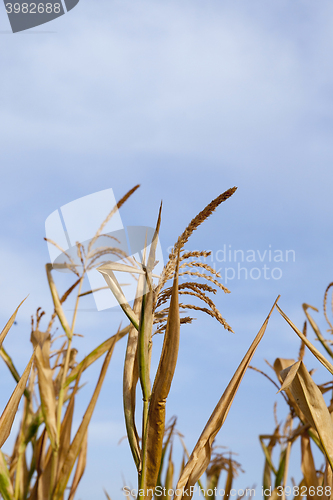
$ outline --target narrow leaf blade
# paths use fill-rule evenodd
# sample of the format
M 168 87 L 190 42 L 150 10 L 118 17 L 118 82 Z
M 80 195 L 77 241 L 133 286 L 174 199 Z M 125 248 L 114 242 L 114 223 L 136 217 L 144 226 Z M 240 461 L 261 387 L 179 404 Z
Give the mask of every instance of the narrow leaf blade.
M 235 373 L 207 423 L 203 431 L 177 484 L 177 488 L 180 492 L 184 489 L 189 493 L 191 486 L 194 486 L 206 469 L 210 461 L 212 444 L 216 436 L 223 424 L 227 416 L 236 393 L 248 366 L 264 334 L 270 317 L 279 297 L 278 296 L 272 308 L 254 340 Z M 176 493 L 175 500 L 182 498 L 182 493 Z
M 7 439 L 10 433 L 19 404 L 20 400 L 25 389 L 30 372 L 32 364 L 34 357 L 34 353 L 25 369 L 21 378 L 13 392 L 11 397 L 0 418 L 0 449 Z

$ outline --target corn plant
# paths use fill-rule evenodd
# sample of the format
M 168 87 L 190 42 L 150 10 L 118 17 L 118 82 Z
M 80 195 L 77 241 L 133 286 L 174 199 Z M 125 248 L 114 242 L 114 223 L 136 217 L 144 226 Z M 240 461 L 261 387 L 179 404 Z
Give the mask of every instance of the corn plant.
M 110 362 L 115 343 L 129 332 L 129 327 L 124 328 L 98 346 L 80 362 L 76 361 L 77 350 L 73 345 L 73 341 L 79 303 L 88 292 L 82 293 L 83 280 L 87 272 L 100 264 L 100 259 L 114 254 L 117 258 L 126 258 L 121 250 L 114 247 L 102 248 L 98 247 L 98 240 L 106 224 L 118 209 L 134 192 L 138 185 L 125 195 L 107 216 L 86 249 L 79 242 L 77 245 L 78 265 L 70 255 L 61 249 L 68 261 L 62 264 L 46 265 L 47 278 L 55 309 L 44 332 L 40 329 L 45 314 L 39 308 L 32 322 L 31 335 L 33 354 L 21 378 L 12 359 L 2 345 L 3 341 L 15 319 L 18 307 L 0 335 L 0 354 L 18 384 L 0 419 L 0 448 L 8 437 L 22 394 L 25 396 L 22 419 L 12 454 L 7 456 L 0 452 L 0 493 L 5 500 L 63 500 L 71 475 L 72 482 L 69 488 L 68 500 L 73 499 L 86 465 L 88 427 Z M 75 398 L 80 388 L 79 384 L 82 373 L 104 354 L 106 354 L 94 392 L 77 431 L 72 437 L 72 427 Z M 67 268 L 75 274 L 75 283 L 60 296 L 51 272 L 55 268 Z M 76 292 L 74 312 L 70 320 L 66 315 L 62 306 L 70 295 Z M 58 318 L 63 331 L 65 340 L 62 345 L 54 349 L 56 342 L 54 322 Z M 28 446 L 32 451 L 29 459 Z M 52 242 L 55 246 L 59 247 L 56 242 Z
M 276 306 L 281 315 L 291 327 L 301 340 L 301 346 L 297 362 L 293 359 L 277 358 L 272 367 L 279 382 L 276 382 L 266 375 L 281 392 L 289 410 L 282 434 L 276 418 L 276 427 L 273 434 L 260 436 L 260 440 L 265 456 L 265 462 L 263 480 L 263 492 L 266 499 L 293 494 L 295 499 L 301 496 L 317 500 L 321 498 L 331 499 L 333 494 L 333 426 L 332 422 L 333 414 L 333 397 L 331 396 L 330 405 L 326 404 L 323 395 L 328 392 L 332 392 L 333 386 L 332 380 L 319 385 L 315 383 L 304 363 L 304 356 L 306 347 L 315 356 L 332 375 L 333 371 L 333 365 L 313 344 L 307 337 L 307 325 L 310 325 L 318 340 L 330 358 L 333 358 L 333 352 L 331 348 L 331 341 L 325 338 L 308 310 L 319 311 L 315 308 L 307 304 L 302 304 L 306 317 L 302 332 L 297 328 L 280 307 Z M 291 449 L 298 440 L 301 446 L 301 468 L 302 478 L 299 484 L 293 483 L 293 488 L 287 485 L 288 469 L 290 461 Z M 325 291 L 323 308 L 325 318 L 329 327 L 328 332 L 333 333 L 332 325 L 327 315 L 327 300 L 329 291 L 333 284 L 331 282 Z M 323 458 L 323 463 L 320 469 L 316 467 L 312 450 L 313 446 L 320 450 Z M 272 450 L 279 444 L 281 448 L 279 466 L 274 466 L 272 458 Z M 272 474 L 274 479 L 272 483 Z
M 161 207 L 158 216 L 155 233 L 148 255 L 143 255 L 142 262 L 130 267 L 111 262 L 103 265 L 98 268 L 131 323 L 128 339 L 124 370 L 124 409 L 127 434 L 138 476 L 138 489 L 142 498 L 149 500 L 154 496 L 155 489 L 158 485 L 163 457 L 163 439 L 165 430 L 166 404 L 177 362 L 181 324 L 189 323 L 193 320 L 189 315 L 181 319 L 180 310 L 196 310 L 204 312 L 216 319 L 228 331 L 233 331 L 207 294 L 216 292 L 211 283 L 229 294 L 229 290 L 218 281 L 219 276 L 214 269 L 198 259 L 208 255 L 207 251 L 185 252 L 184 247 L 191 235 L 213 212 L 223 202 L 233 195 L 237 188 L 232 188 L 221 194 L 202 210 L 190 223 L 178 239 L 171 252 L 167 263 L 157 285 L 153 286 L 153 274 L 157 241 L 161 222 Z M 269 314 L 212 413 L 197 443 L 182 470 L 176 485 L 175 500 L 185 497 L 190 499 L 193 495 L 192 489 L 210 464 L 213 443 L 226 418 L 241 381 L 253 355 L 264 333 L 270 316 L 277 302 L 275 302 Z M 137 295 L 132 308 L 126 300 L 122 290 L 115 277 L 114 271 L 130 272 L 139 276 L 138 281 Z M 154 333 L 162 333 L 164 337 L 163 345 L 158 367 L 152 383 L 151 377 L 150 363 Z M 136 397 L 136 386 L 140 382 L 143 402 L 141 439 L 135 420 Z M 179 301 L 182 294 L 197 297 L 204 305 L 185 304 Z M 202 282 L 194 283 L 189 280 L 179 285 L 179 276 L 202 278 Z
M 163 484 L 172 485 L 175 474 L 171 447 L 174 425 L 166 426 L 166 405 L 177 363 L 181 325 L 192 322 L 190 311 L 204 312 L 217 320 L 228 332 L 233 331 L 208 294 L 216 294 L 218 288 L 230 293 L 219 281 L 220 275 L 200 258 L 210 255 L 205 251 L 185 251 L 184 247 L 193 232 L 213 213 L 218 206 L 232 196 L 236 188 L 229 189 L 213 200 L 190 223 L 175 244 L 157 284 L 153 284 L 156 250 L 162 215 L 160 207 L 153 242 L 143 251 L 141 263 L 134 260 L 116 246 L 100 247 L 99 240 L 108 221 L 136 190 L 136 185 L 118 203 L 107 216 L 87 246 L 77 243 L 77 260 L 60 248 L 67 260 L 60 264 L 46 264 L 47 279 L 55 309 L 44 331 L 41 326 L 45 315 L 39 308 L 32 323 L 31 336 L 33 354 L 24 373 L 20 376 L 9 353 L 1 345 L 0 354 L 18 384 L 0 419 L 0 447 L 7 440 L 20 400 L 24 393 L 23 414 L 12 455 L 8 456 L 0 453 L 0 493 L 5 500 L 63 500 L 69 489 L 68 500 L 72 500 L 85 469 L 87 452 L 87 431 L 110 361 L 115 343 L 128 334 L 123 380 L 123 404 L 127 435 L 138 477 L 138 486 L 141 498 L 152 499 L 156 487 L 162 484 L 162 465 L 167 463 L 167 473 Z M 214 441 L 225 420 L 242 379 L 255 351 L 265 332 L 269 318 L 276 305 L 277 299 L 263 324 L 209 418 L 191 454 L 185 454 L 176 485 L 175 500 L 192 497 L 191 488 L 197 483 L 202 487 L 200 479 L 206 470 L 207 492 L 217 482 L 223 469 L 227 472 L 226 490 L 229 491 L 238 466 L 236 462 L 214 452 Z M 87 272 L 97 267 L 130 323 L 98 346 L 80 362 L 76 362 L 77 350 L 73 343 L 79 304 L 87 294 L 97 291 L 82 292 L 82 285 Z M 72 435 L 73 411 L 82 373 L 105 353 L 105 358 L 95 390 L 76 433 Z M 115 276 L 116 271 L 130 272 L 137 277 L 137 292 L 132 308 L 128 302 L 122 289 Z M 56 268 L 69 269 L 75 276 L 75 281 L 69 289 L 60 294 L 52 273 Z M 156 374 L 150 373 L 154 334 L 163 334 L 163 345 Z M 142 393 L 142 428 L 138 429 L 135 416 L 137 385 Z M 74 295 L 74 313 L 70 319 L 63 309 L 65 300 Z M 60 322 L 64 340 L 62 345 L 57 344 L 55 320 Z M 0 346 L 15 319 L 17 309 L 0 336 Z M 181 296 L 195 298 L 196 303 L 182 303 Z M 117 262 L 110 261 L 110 256 L 117 257 Z M 191 281 L 191 277 L 200 278 L 199 282 Z M 179 277 L 185 279 L 180 285 Z M 50 242 L 59 248 L 57 242 Z
M 239 463 L 232 458 L 232 453 L 227 451 L 223 452 L 218 451 L 220 447 L 213 444 L 211 457 L 209 465 L 206 470 L 206 480 L 204 485 L 202 479 L 198 479 L 197 483 L 201 493 L 208 499 L 215 500 L 216 496 L 216 490 L 223 475 L 225 475 L 224 498 L 228 498 L 233 485 L 233 480 L 238 476 L 239 472 L 243 472 Z M 180 474 L 183 470 L 186 462 L 190 457 L 184 441 L 184 437 L 176 428 L 176 417 L 173 417 L 166 427 L 165 432 L 160 469 L 157 482 L 157 494 L 159 498 L 171 500 L 174 489 L 174 481 L 175 471 L 173 451 L 174 438 L 178 438 L 183 448 L 183 453 Z M 164 462 L 165 462 L 164 480 L 163 481 L 162 474 Z

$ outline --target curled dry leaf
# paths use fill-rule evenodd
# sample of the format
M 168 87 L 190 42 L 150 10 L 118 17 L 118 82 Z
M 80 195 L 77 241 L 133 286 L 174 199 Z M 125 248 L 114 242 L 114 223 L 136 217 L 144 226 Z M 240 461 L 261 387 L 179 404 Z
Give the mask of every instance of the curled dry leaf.
M 305 366 L 303 361 L 299 361 L 281 372 L 281 376 L 283 380 L 283 384 L 281 390 L 289 389 L 296 401 L 298 406 L 306 418 L 307 422 L 317 431 L 318 435 L 328 461 L 333 470 L 333 427 L 331 417 L 322 394 L 320 390 L 313 380 Z
M 281 372 L 291 366 L 295 364 L 295 360 L 293 359 L 277 358 L 275 361 L 273 366 L 276 374 L 282 386 L 283 380 L 281 376 Z M 290 390 L 290 389 L 286 388 L 284 392 L 285 392 L 288 399 L 288 403 L 294 410 L 296 414 L 303 423 L 307 421 L 303 413 L 297 404 L 295 399 Z M 277 392 L 281 392 L 281 389 Z

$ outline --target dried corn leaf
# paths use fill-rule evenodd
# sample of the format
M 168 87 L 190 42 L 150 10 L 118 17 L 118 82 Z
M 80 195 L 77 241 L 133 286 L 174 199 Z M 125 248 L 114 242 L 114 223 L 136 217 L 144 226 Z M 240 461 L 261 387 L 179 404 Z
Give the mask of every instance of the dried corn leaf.
M 79 428 L 69 449 L 58 479 L 53 497 L 53 500 L 60 500 L 63 496 L 71 473 L 85 437 L 87 429 L 100 393 L 111 358 L 115 343 L 116 343 L 117 339 L 115 341 L 111 346 L 105 358 L 95 390 L 83 418 Z
M 49 449 L 47 455 L 45 459 L 46 466 L 44 467 L 39 475 L 37 485 L 37 500 L 49 500 L 49 494 L 50 486 L 52 479 L 52 456 L 51 449 Z
M 323 487 L 324 485 L 324 491 L 323 500 L 332 500 L 333 498 L 333 473 L 331 468 L 326 458 L 326 462 L 324 476 L 324 482 Z M 326 487 L 328 487 L 327 491 Z
M 273 367 L 276 374 L 282 386 L 283 380 L 281 376 L 281 372 L 285 369 L 295 364 L 295 360 L 293 359 L 277 358 L 274 363 Z M 307 423 L 306 417 L 301 410 L 296 401 L 290 390 L 291 389 L 286 388 L 284 392 L 286 393 L 288 403 L 293 409 L 298 417 L 303 423 Z
M 285 500 L 285 497 L 284 499 L 282 495 L 281 497 L 281 491 L 276 488 L 274 488 L 270 497 L 269 496 L 269 500 Z
M 283 449 L 280 454 L 279 462 L 279 466 L 276 475 L 274 487 L 277 487 L 281 485 L 284 477 L 286 463 L 287 449 Z
M 77 392 L 78 388 L 79 381 L 81 372 L 77 379 L 68 404 L 66 410 L 61 426 L 59 445 L 58 460 L 58 465 L 57 478 L 59 477 L 62 467 L 64 463 L 69 450 L 71 439 L 71 431 L 72 427 L 74 410 L 75 396 Z
M 219 469 L 215 469 L 209 476 L 207 474 L 207 481 L 206 490 L 205 494 L 207 499 L 215 500 L 216 496 L 214 490 L 217 487 L 220 476 L 221 471 Z
M 34 439 L 37 434 L 39 428 L 43 421 L 43 418 L 42 413 L 40 409 L 35 413 L 32 412 L 30 408 L 26 421 L 24 428 L 24 445 L 26 446 Z
M 155 256 L 161 219 L 161 205 L 160 208 L 158 218 L 152 242 L 150 248 L 146 270 L 146 278 L 144 282 L 143 289 L 142 303 L 139 330 L 138 331 L 138 347 L 137 351 L 138 361 L 138 369 L 143 398 L 142 435 L 142 469 L 140 479 L 140 484 L 145 488 L 146 482 L 150 477 L 150 473 L 147 468 L 150 466 L 148 449 L 150 445 L 149 438 L 150 433 L 148 412 L 151 404 L 151 393 L 150 370 L 152 350 L 151 348 L 152 344 L 151 340 L 154 316 L 153 309 L 154 293 L 152 277 L 152 273 L 155 263 Z M 145 264 L 147 244 L 147 237 L 146 235 L 145 249 L 143 257 L 143 265 Z M 158 462 L 154 487 L 156 483 L 159 468 L 160 456 L 156 458 Z M 161 440 L 163 441 L 164 426 Z M 162 452 L 162 442 L 161 447 Z
M 147 269 L 150 276 L 155 265 L 156 251 L 157 246 L 158 242 L 158 238 L 160 227 L 161 221 L 162 201 L 159 210 L 158 218 L 153 238 L 150 246 L 150 250 L 147 265 Z
M 54 266 L 51 263 L 46 264 L 46 269 L 47 277 L 54 305 L 55 311 L 64 330 L 68 338 L 72 338 L 72 333 L 65 314 L 64 313 L 58 293 L 57 289 L 52 276 L 51 272 Z
M 308 492 L 311 485 L 313 488 L 314 494 L 310 496 L 314 500 L 318 500 L 317 489 L 320 485 L 318 481 L 316 470 L 312 453 L 311 449 L 310 440 L 309 436 L 306 433 L 301 436 L 301 468 L 305 481 Z
M 0 493 L 3 499 L 6 500 L 14 500 L 14 495 L 13 486 L 11 482 L 9 472 L 3 453 L 0 450 Z
M 254 340 L 235 373 L 212 414 L 202 433 L 178 482 L 177 487 L 180 491 L 185 490 L 184 497 L 181 493 L 175 494 L 175 500 L 182 498 L 188 498 L 185 493 L 189 494 L 191 485 L 193 487 L 206 469 L 210 461 L 212 443 L 223 424 L 226 418 L 238 388 L 249 364 L 264 334 L 270 317 L 279 297 L 278 297 Z
M 135 422 L 136 389 L 139 376 L 138 367 L 138 358 L 137 354 L 138 340 L 138 332 L 134 326 L 130 325 L 124 366 L 123 385 L 123 400 L 125 421 L 128 438 L 134 461 L 138 470 L 141 470 L 141 453 L 139 443 L 139 438 Z M 139 278 L 136 296 L 133 306 L 133 310 L 135 314 L 139 314 L 142 302 L 142 278 Z
M 105 489 L 104 488 L 104 492 L 107 498 L 107 500 L 111 500 L 111 498 Z M 127 490 L 124 491 L 126 492 L 124 492 L 127 498 L 130 498 L 128 494 L 127 495 Z
M 17 314 L 18 310 L 22 304 L 26 299 L 26 297 L 19 305 L 16 309 L 13 314 L 8 321 L 4 328 L 0 334 L 0 348 L 6 336 L 14 322 Z
M 78 387 L 80 377 L 79 375 L 69 401 L 61 426 L 58 455 L 57 453 L 57 464 L 56 479 L 58 478 L 68 452 L 70 445 L 72 421 L 74 409 L 74 400 Z M 49 495 L 50 485 L 52 478 L 52 463 L 53 457 L 51 448 L 50 446 L 44 459 L 42 468 L 38 473 L 38 479 L 37 500 L 49 500 Z
M 29 473 L 26 459 L 26 455 L 25 450 L 21 450 L 19 460 L 18 466 L 16 467 L 15 488 L 15 496 L 19 498 L 26 498 L 28 493 L 29 485 Z
M 103 265 L 97 268 L 97 269 L 103 276 L 107 284 L 121 307 L 128 318 L 137 330 L 139 327 L 139 319 L 130 306 L 112 270 L 110 269 L 105 269 Z
M 150 489 L 156 486 L 161 461 L 163 445 L 163 440 L 165 425 L 165 408 L 166 402 L 170 389 L 176 366 L 179 346 L 180 326 L 180 322 L 178 302 L 178 283 L 179 255 L 178 255 L 169 310 L 167 325 L 159 364 L 155 378 L 150 400 L 149 407 L 147 427 L 147 441 L 143 451 L 142 489 Z
M 18 383 L 16 386 L 8 403 L 0 418 L 0 449 L 8 437 L 17 411 L 20 400 L 25 389 L 30 372 L 32 364 L 34 358 L 34 354 L 33 354 Z
M 149 347 L 151 340 L 154 316 L 153 311 L 153 303 L 154 295 L 152 277 L 152 271 L 154 266 L 156 249 L 158 240 L 158 236 L 161 220 L 161 205 L 160 207 L 158 218 L 152 242 L 150 248 L 146 270 L 146 278 L 143 285 L 143 291 L 141 313 L 138 338 L 138 365 L 140 381 L 143 394 L 144 407 L 143 422 L 143 440 L 145 440 L 148 406 L 148 402 L 151 395 L 150 376 L 150 363 L 149 358 L 151 355 L 151 351 L 149 355 Z M 145 244 L 145 249 L 143 257 L 143 265 L 146 258 L 146 241 Z
M 303 307 L 304 312 L 308 320 L 318 339 L 332 359 L 333 357 L 333 352 L 329 346 L 326 339 L 323 337 L 318 326 L 308 312 L 308 309 L 311 309 L 317 312 L 318 312 L 318 309 L 308 304 L 304 303 L 303 303 L 302 307 Z
M 145 271 L 144 271 L 141 266 L 140 268 L 121 263 L 117 262 L 109 262 L 102 264 L 98 269 L 98 270 L 109 271 L 116 271 L 132 273 L 141 275 L 145 275 Z
M 230 496 L 233 480 L 233 473 L 232 460 L 230 456 L 228 463 L 229 465 L 228 470 L 225 487 L 224 489 L 225 493 L 223 499 L 223 500 L 227 500 Z
M 263 484 L 264 492 L 269 490 L 272 486 L 271 479 L 271 470 L 276 476 L 277 472 L 272 462 L 272 452 L 278 440 L 279 436 L 279 425 L 275 430 L 273 435 L 268 436 L 264 435 L 260 435 L 259 438 L 265 457 L 265 461 L 263 477 Z M 264 440 L 265 438 L 269 438 L 269 442 L 267 446 L 265 445 Z M 265 492 L 263 497 L 267 500 L 269 496 Z
M 105 271 L 114 271 L 127 272 L 133 274 L 145 275 L 146 273 L 142 266 L 139 268 L 125 264 L 124 264 L 117 262 L 109 262 L 99 266 L 98 270 L 101 272 L 102 270 Z M 155 274 L 151 275 L 156 278 L 160 278 L 160 276 Z
M 333 373 L 333 367 L 331 363 L 325 358 L 305 336 L 291 321 L 286 315 L 280 308 L 278 305 L 277 308 L 280 313 L 283 317 L 285 319 L 295 332 L 309 349 L 313 354 L 325 367 L 332 375 Z
M 20 376 L 11 358 L 3 346 L 1 346 L 0 351 L 0 355 L 2 359 L 3 359 L 10 371 L 13 377 L 16 382 L 19 382 L 20 378 Z M 26 388 L 24 392 L 25 397 L 30 398 L 30 394 L 28 388 Z
M 172 459 L 172 447 L 171 445 L 169 456 L 168 465 L 166 473 L 165 486 L 166 493 L 165 498 L 167 500 L 172 500 L 172 496 L 171 492 L 173 492 L 173 485 L 174 465 Z
M 31 333 L 31 337 L 30 339 L 33 346 L 35 348 L 39 345 L 43 355 L 45 364 L 46 366 L 50 367 L 49 361 L 50 355 L 51 335 L 47 332 L 42 332 L 38 330 L 33 330 Z
M 78 458 L 77 465 L 71 488 L 70 493 L 68 500 L 73 500 L 78 486 L 81 479 L 85 470 L 86 464 L 87 455 L 88 435 L 88 430 L 87 428 L 85 435 Z
M 45 424 L 52 447 L 54 450 L 58 449 L 58 440 L 56 418 L 56 400 L 52 376 L 53 374 L 49 364 L 49 360 L 42 351 L 40 345 L 37 345 L 36 350 L 36 363 L 39 383 L 38 384 L 41 401 L 41 405 Z
M 304 478 L 302 478 L 302 479 L 298 486 L 297 492 L 294 497 L 293 500 L 304 500 L 304 491 L 306 491 L 306 484 Z
M 34 448 L 32 460 L 33 467 L 36 470 L 37 476 L 35 483 L 31 491 L 29 496 L 29 500 L 43 500 L 43 487 L 41 477 L 45 470 L 46 456 L 45 452 L 47 440 L 47 435 L 45 427 L 43 432 L 36 442 Z
M 152 304 L 153 291 L 148 285 L 149 277 L 147 272 L 143 291 L 140 322 L 138 332 L 137 356 L 138 362 L 138 369 L 144 404 L 143 417 L 143 436 L 145 432 L 147 420 L 148 404 L 151 394 L 150 371 L 150 362 L 151 350 L 149 353 L 149 346 L 151 341 L 153 321 Z
M 281 372 L 281 376 L 284 381 L 281 390 L 289 388 L 299 407 L 305 416 L 308 423 L 317 431 L 326 456 L 333 469 L 333 426 L 330 415 L 322 394 L 320 390 L 314 382 L 302 361 L 299 361 Z
M 168 432 L 166 440 L 163 445 L 162 451 L 160 468 L 156 485 L 158 486 L 162 486 L 161 479 L 165 456 L 167 449 L 172 437 L 176 422 L 176 417 L 174 417 L 172 422 L 169 428 L 165 430 L 165 433 Z

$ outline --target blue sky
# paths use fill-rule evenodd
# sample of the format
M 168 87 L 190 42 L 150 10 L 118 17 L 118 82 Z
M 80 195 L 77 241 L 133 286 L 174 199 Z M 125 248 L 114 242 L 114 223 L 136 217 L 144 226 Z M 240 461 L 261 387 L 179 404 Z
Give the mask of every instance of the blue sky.
M 227 334 L 215 320 L 199 316 L 193 327 L 183 327 L 178 367 L 169 400 L 168 415 L 178 414 L 178 429 L 185 434 L 187 446 L 191 450 L 205 423 L 278 294 L 281 306 L 300 328 L 304 320 L 301 305 L 305 301 L 321 309 L 324 289 L 332 279 L 332 234 L 331 229 L 333 141 L 333 70 L 331 65 L 333 45 L 333 7 L 330 1 L 197 0 L 88 2 L 81 0 L 74 10 L 51 23 L 27 32 L 12 35 L 3 4 L 0 8 L 1 119 L 0 124 L 1 177 L 0 316 L 3 325 L 22 298 L 30 294 L 20 312 L 17 324 L 5 343 L 21 370 L 29 358 L 30 317 L 39 305 L 51 314 L 44 264 L 48 261 L 47 245 L 43 242 L 45 219 L 60 206 L 97 191 L 112 188 L 117 199 L 139 182 L 141 187 L 120 211 L 124 225 L 154 225 L 161 198 L 163 202 L 161 241 L 164 256 L 191 219 L 217 195 L 236 184 L 238 191 L 192 236 L 186 248 L 213 250 L 214 263 L 224 274 L 226 265 L 215 257 L 223 247 L 246 250 L 295 250 L 295 262 L 281 262 L 282 279 L 235 279 L 227 282 L 231 295 L 218 294 L 216 303 L 236 334 Z M 122 476 L 135 485 L 135 471 L 125 441 L 117 445 L 124 432 L 120 392 L 125 341 L 117 346 L 91 427 L 87 470 L 78 494 L 80 499 L 104 498 L 103 486 L 113 498 L 121 498 Z M 237 480 L 239 487 L 261 483 L 263 460 L 257 434 L 272 432 L 275 389 L 257 373 L 248 372 L 218 439 L 218 444 L 233 448 L 246 473 Z M 299 342 L 275 312 L 252 364 L 264 368 L 264 359 L 296 356 Z M 115 331 L 122 317 L 119 312 L 82 313 L 77 328 L 86 338 L 77 342 L 82 356 Z M 13 387 L 5 366 L 0 366 L 1 380 L 0 402 L 3 406 Z M 97 370 L 91 370 L 85 395 L 94 387 Z M 278 410 L 282 418 L 285 409 L 280 396 Z M 85 404 L 81 402 L 77 412 L 77 423 Z M 311 357 L 307 357 L 308 368 L 316 365 Z M 295 455 L 292 466 L 297 470 L 299 457 Z M 325 332 L 326 323 L 317 319 Z

